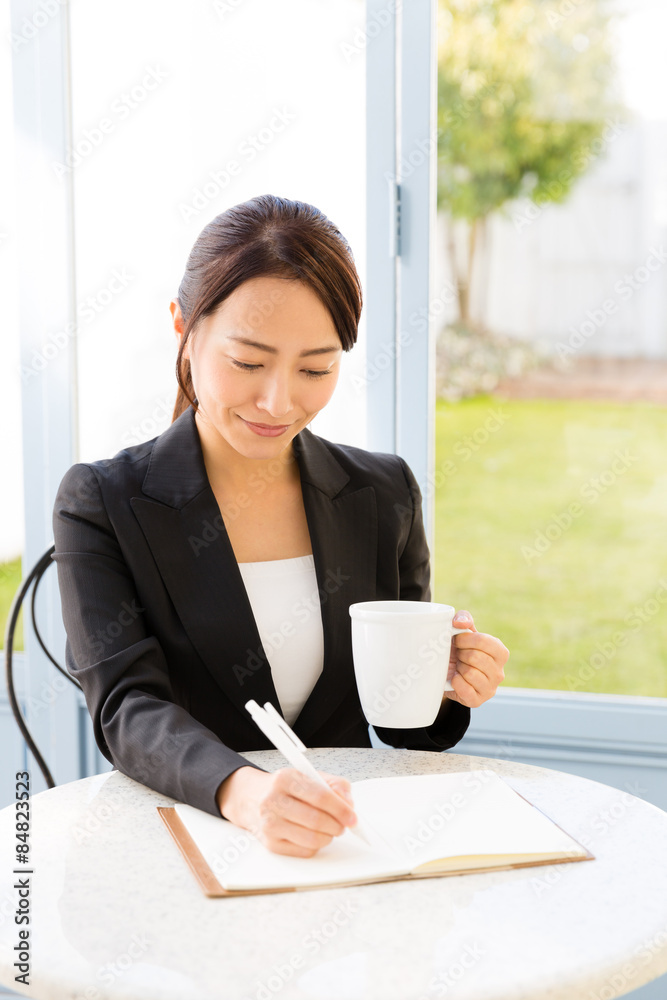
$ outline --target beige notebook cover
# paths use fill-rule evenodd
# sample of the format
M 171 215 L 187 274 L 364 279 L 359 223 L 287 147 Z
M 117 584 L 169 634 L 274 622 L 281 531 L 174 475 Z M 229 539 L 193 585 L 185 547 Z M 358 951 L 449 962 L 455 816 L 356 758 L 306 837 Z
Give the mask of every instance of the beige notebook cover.
M 356 885 L 376 882 L 438 877 L 592 859 L 593 855 L 491 770 L 474 771 L 369 779 L 352 783 L 352 793 L 358 817 L 383 835 L 392 853 L 379 853 L 360 841 L 348 830 L 310 858 L 293 858 L 271 852 L 249 833 L 224 820 L 184 804 L 157 809 L 204 893 L 210 896 L 230 896 Z

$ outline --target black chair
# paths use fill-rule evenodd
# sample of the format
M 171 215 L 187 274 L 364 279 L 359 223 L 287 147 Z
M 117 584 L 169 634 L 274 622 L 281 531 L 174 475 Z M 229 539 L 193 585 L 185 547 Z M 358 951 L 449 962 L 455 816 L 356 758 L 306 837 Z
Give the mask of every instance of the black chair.
M 4 642 L 6 682 L 9 700 L 12 711 L 21 732 L 30 750 L 40 769 L 49 788 L 55 787 L 55 782 L 47 765 L 31 735 L 16 697 L 13 674 L 13 653 L 14 635 L 20 611 L 30 587 L 33 587 L 31 601 L 31 622 L 36 638 L 47 657 L 60 673 L 76 687 L 81 690 L 80 684 L 65 671 L 56 661 L 45 645 L 36 622 L 36 595 L 41 578 L 52 563 L 52 555 L 56 549 L 54 544 L 41 556 L 21 585 L 15 596 L 11 606 L 6 629 Z

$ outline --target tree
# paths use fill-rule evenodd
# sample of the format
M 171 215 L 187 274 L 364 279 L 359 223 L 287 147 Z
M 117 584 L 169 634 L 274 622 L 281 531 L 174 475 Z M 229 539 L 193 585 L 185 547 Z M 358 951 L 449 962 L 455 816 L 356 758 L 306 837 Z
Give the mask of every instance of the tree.
M 453 220 L 465 220 L 467 258 L 462 267 L 454 238 L 454 226 L 450 226 L 449 248 L 462 325 L 470 327 L 470 290 L 474 261 L 490 214 L 516 198 L 529 197 L 537 204 L 565 201 L 576 181 L 605 149 L 604 135 L 620 106 L 614 96 L 613 17 L 608 0 L 439 0 L 438 101 L 438 206 Z

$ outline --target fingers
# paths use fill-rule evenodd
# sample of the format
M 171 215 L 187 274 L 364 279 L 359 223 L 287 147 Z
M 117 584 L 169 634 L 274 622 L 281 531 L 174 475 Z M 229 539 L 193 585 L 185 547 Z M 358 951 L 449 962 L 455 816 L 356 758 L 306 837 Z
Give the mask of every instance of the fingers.
M 463 664 L 459 664 L 451 680 L 456 700 L 470 708 L 478 707 L 494 695 L 500 682 L 505 677 L 503 672 L 498 673 L 495 666 L 488 668 L 488 673 L 478 668 Z M 447 696 L 452 697 L 451 691 Z
M 345 785 L 340 785 L 337 781 L 327 778 L 329 784 L 336 796 L 342 798 L 344 804 L 349 807 L 348 816 L 349 818 L 346 825 L 355 825 L 357 821 L 354 811 L 354 803 L 349 784 Z
M 503 681 L 505 676 L 503 668 L 509 657 L 509 652 L 502 642 L 494 637 L 481 633 L 469 634 L 463 633 L 455 638 L 462 640 L 461 644 L 456 644 L 456 670 L 464 676 L 473 668 L 489 678 L 496 686 Z
M 294 856 L 309 857 L 344 832 L 345 827 L 356 822 L 356 816 L 341 794 L 349 793 L 349 781 L 337 776 L 322 775 L 335 787 L 327 788 L 293 768 L 288 768 L 275 772 L 271 793 L 262 801 L 260 809 L 260 840 L 273 851 Z
M 449 679 L 454 690 L 449 696 L 470 708 L 477 707 L 494 695 L 498 686 L 505 678 L 503 667 L 509 657 L 509 652 L 502 642 L 493 636 L 477 632 L 464 632 L 455 637 L 456 671 Z M 454 648 L 451 657 L 454 658 Z
M 503 666 L 506 659 L 494 653 L 490 653 L 478 648 L 458 650 L 457 661 L 457 669 L 465 675 L 467 668 L 475 668 L 493 679 L 499 684 L 504 678 L 504 673 Z
M 356 819 L 353 809 L 341 796 L 340 790 L 351 795 L 349 782 L 341 777 L 322 773 L 323 778 L 334 784 L 335 788 L 326 788 L 306 775 L 302 774 L 295 769 L 285 769 L 286 776 L 283 780 L 287 781 L 287 791 L 294 797 L 332 817 L 342 826 L 349 825 Z
M 321 776 L 327 781 L 336 794 L 341 795 L 347 800 L 349 804 L 353 807 L 353 801 L 351 785 L 348 779 L 337 775 L 332 775 L 324 771 L 320 771 Z
M 292 841 L 283 839 L 271 840 L 273 841 L 265 840 L 261 841 L 274 853 L 295 857 L 308 858 L 313 856 L 321 846 L 327 846 L 323 844 L 314 849 L 302 847 L 293 843 Z M 331 838 L 327 841 L 330 842 Z
M 469 708 L 474 708 L 478 707 L 491 696 L 492 693 L 486 696 L 479 690 L 473 686 L 470 681 L 457 672 L 451 679 L 451 684 L 454 691 L 448 692 L 448 698 L 452 699 Z
M 456 628 L 464 628 L 469 629 L 474 632 L 476 631 L 474 624 L 473 616 L 466 610 L 456 611 L 452 624 Z
M 312 816 L 298 811 L 287 809 L 283 806 L 280 811 L 271 808 L 271 803 L 265 803 L 260 814 L 260 825 L 255 833 L 259 840 L 270 850 L 279 853 L 288 853 L 294 856 L 311 857 L 321 848 L 328 845 L 336 834 L 335 829 L 328 833 L 319 828 L 320 824 L 315 820 L 316 827 L 306 826 L 294 821 L 300 819 L 307 823 L 313 822 Z M 340 827 L 341 833 L 344 827 Z
M 509 652 L 500 641 L 495 637 L 481 632 L 465 631 L 455 636 L 454 640 L 457 650 L 477 648 L 494 656 L 502 648 L 506 654 L 505 660 L 509 656 Z

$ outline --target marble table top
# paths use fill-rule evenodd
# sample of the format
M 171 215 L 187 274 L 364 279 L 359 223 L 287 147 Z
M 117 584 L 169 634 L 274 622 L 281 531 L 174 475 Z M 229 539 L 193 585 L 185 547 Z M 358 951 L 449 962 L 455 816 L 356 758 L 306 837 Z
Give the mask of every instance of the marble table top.
M 355 780 L 388 775 L 492 769 L 596 855 L 593 861 L 323 890 L 233 898 L 205 898 L 154 808 L 174 801 L 114 771 L 60 786 L 32 798 L 31 861 L 31 986 L 17 986 L 14 981 L 17 891 L 12 873 L 15 839 L 13 806 L 0 811 L 0 983 L 39 1000 L 365 1000 L 601 1000 L 620 996 L 667 972 L 667 813 L 619 789 L 558 771 L 482 757 L 403 750 L 319 748 L 308 753 L 317 768 Z M 262 751 L 243 755 L 270 771 L 287 765 L 278 751 Z

